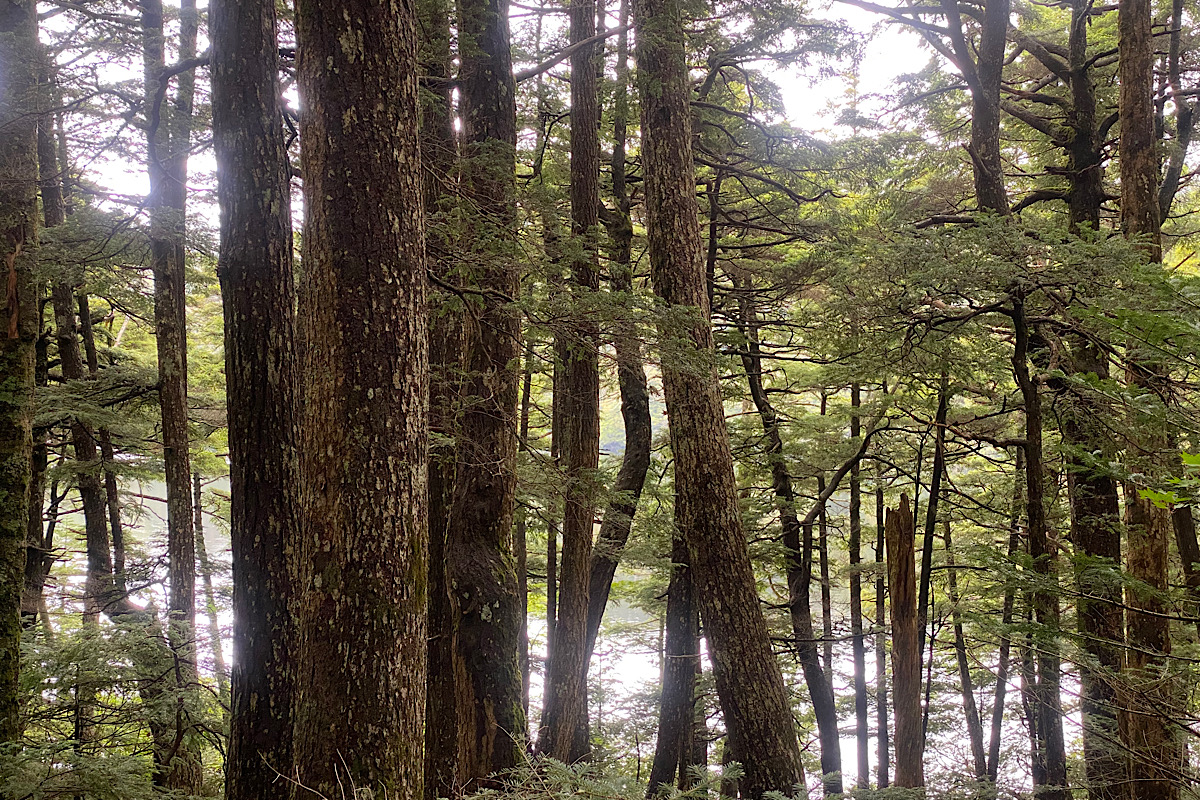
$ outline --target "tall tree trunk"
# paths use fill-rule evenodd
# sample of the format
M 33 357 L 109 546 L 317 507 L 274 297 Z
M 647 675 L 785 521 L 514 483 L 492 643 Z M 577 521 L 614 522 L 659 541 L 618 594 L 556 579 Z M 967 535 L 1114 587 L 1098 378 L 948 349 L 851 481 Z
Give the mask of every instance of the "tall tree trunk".
M 522 319 L 513 303 L 518 293 L 520 272 L 515 253 L 515 89 L 512 74 L 507 0 L 462 0 L 458 3 L 459 103 L 463 148 L 461 192 L 475 209 L 469 224 L 472 243 L 463 249 L 461 274 L 482 293 L 467 320 L 468 349 L 452 508 L 447 541 L 450 584 L 457 605 L 455 674 L 463 677 L 457 688 L 460 748 L 459 783 L 466 790 L 488 775 L 519 764 L 526 727 L 521 702 L 520 644 L 521 608 L 512 550 Z
M 915 525 L 906 494 L 902 495 L 899 509 L 887 511 L 885 525 L 892 634 L 892 660 L 896 763 L 895 786 L 902 788 L 924 787 L 922 717 L 920 696 L 921 684 L 921 662 L 917 626 L 917 596 L 915 558 Z
M 954 633 L 954 646 L 960 681 L 960 690 L 973 761 L 975 778 L 981 782 L 987 779 L 987 761 L 985 752 L 982 721 L 974 694 L 974 685 L 971 674 L 958 587 L 957 572 L 951 533 L 951 524 L 948 516 L 944 521 L 947 568 L 947 581 Z
M 19 650 L 21 633 L 20 606 L 23 593 L 32 451 L 32 397 L 34 386 L 34 343 L 38 336 L 38 312 L 33 273 L 37 241 L 37 66 L 40 57 L 35 3 L 30 0 L 1 0 L 0 5 L 0 112 L 0 225 L 0 250 L 7 273 L 7 331 L 0 345 L 0 374 L 5 375 L 5 391 L 0 394 L 0 543 L 0 745 L 18 741 L 21 731 L 18 703 Z
M 570 41 L 579 47 L 571 54 L 570 161 L 570 188 L 573 252 L 570 286 L 574 307 L 555 339 L 556 358 L 562 364 L 563 460 L 565 483 L 561 590 L 556 623 L 554 658 L 547 664 L 549 689 L 538 743 L 540 752 L 571 764 L 588 754 L 586 678 L 589 654 L 587 630 L 595 487 L 599 448 L 599 396 L 598 327 L 588 309 L 590 296 L 599 290 L 597 251 L 599 196 L 599 109 L 597 89 L 597 44 L 578 46 L 596 35 L 596 1 L 578 0 L 570 6 Z
M 623 319 L 613 333 L 625 442 L 621 466 L 614 481 L 592 557 L 589 581 L 588 635 L 587 650 L 590 660 L 621 553 L 628 539 L 651 459 L 652 428 L 647 381 L 643 361 L 641 340 L 635 325 Z M 629 55 L 627 27 L 630 0 L 621 0 L 619 22 L 622 32 L 618 34 L 614 115 L 613 150 L 611 164 L 614 210 L 606 224 L 611 242 L 610 285 L 613 292 L 627 295 L 632 306 L 633 291 L 631 203 L 626 184 L 626 144 L 628 117 Z
M 428 664 L 425 740 L 425 799 L 456 797 L 460 728 L 455 667 L 457 613 L 449 583 L 448 536 L 455 484 L 456 442 L 465 357 L 464 309 L 462 302 L 444 287 L 431 286 L 429 327 L 430 395 L 429 521 Z M 454 187 L 457 147 L 451 108 L 452 77 L 451 26 L 452 5 L 445 0 L 423 0 L 416 5 L 419 16 L 421 72 L 427 83 L 422 89 L 421 123 L 419 132 L 424 178 L 428 267 L 441 282 L 451 286 L 460 279 L 455 272 L 457 248 L 463 243 L 455 241 L 451 220 L 455 212 Z
M 861 471 L 860 465 L 857 459 L 852 466 L 850 474 L 849 541 L 850 581 L 850 603 L 856 731 L 857 773 L 856 788 L 870 789 L 869 733 L 869 714 L 866 685 L 866 654 L 862 604 L 862 555 L 861 551 L 862 529 L 861 514 L 862 510 Z M 861 387 L 856 383 L 851 386 L 851 405 L 850 436 L 852 441 L 858 441 L 862 435 L 861 420 L 858 411 L 861 404 Z
M 1045 467 L 1043 459 L 1043 430 L 1041 396 L 1037 385 L 1031 376 L 1028 362 L 1030 333 L 1022 292 L 1019 288 L 1011 299 L 1015 341 L 1012 363 L 1013 373 L 1024 401 L 1027 517 L 1030 557 L 1040 585 L 1033 593 L 1033 604 L 1039 629 L 1034 639 L 1037 652 L 1037 677 L 1032 696 L 1037 722 L 1038 740 L 1045 769 L 1045 783 L 1036 795 L 1043 800 L 1069 800 L 1071 792 L 1068 783 L 1060 687 L 1061 662 L 1058 643 L 1060 617 L 1058 593 L 1050 587 L 1058 581 L 1056 547 L 1050 538 L 1045 505 Z
M 678 502 L 677 524 L 687 535 L 696 589 L 712 661 L 717 690 L 734 751 L 746 759 L 742 793 L 755 799 L 770 789 L 790 793 L 803 779 L 803 769 L 787 696 L 760 605 L 738 505 L 732 458 L 716 370 L 710 362 L 714 351 L 700 236 L 691 135 L 690 94 L 681 11 L 675 0 L 639 0 L 634 8 L 642 115 L 643 159 L 650 258 L 655 290 L 672 312 L 660 328 L 664 341 L 662 372 L 675 468 Z
M 1118 677 L 1124 641 L 1122 585 L 1118 572 L 1121 564 L 1121 524 L 1116 481 L 1097 469 L 1091 454 L 1105 449 L 1105 436 L 1095 425 L 1101 411 L 1083 397 L 1065 405 L 1060 424 L 1064 443 L 1068 445 L 1068 494 L 1071 510 L 1071 538 L 1077 551 L 1075 577 L 1079 595 L 1077 617 L 1085 658 L 1080 667 L 1082 731 L 1089 799 L 1094 800 L 1117 800 L 1123 795 L 1127 778 L 1126 757 L 1119 746 L 1116 714 Z M 1072 365 L 1076 374 L 1107 378 L 1107 366 L 1088 343 L 1080 342 L 1074 349 L 1077 354 Z
M 289 556 L 300 544 L 298 439 L 299 377 L 296 362 L 289 163 L 284 138 L 278 80 L 276 5 L 268 0 L 212 0 L 209 11 L 212 64 L 213 120 L 221 214 L 221 247 L 218 264 L 224 308 L 227 404 L 229 424 L 234 657 L 232 676 L 230 747 L 226 760 L 226 796 L 232 800 L 265 800 L 279 795 L 276 771 L 287 773 L 291 769 L 294 676 L 297 633 L 293 615 L 297 593 Z
M 676 531 L 672 538 L 671 569 L 666 616 L 666 636 L 664 654 L 664 668 L 656 745 L 646 796 L 653 797 L 673 787 L 677 773 L 690 759 L 688 748 L 694 723 L 696 665 L 699 661 L 694 588 L 686 539 L 682 531 Z
M 1174 800 L 1180 793 L 1175 776 L 1182 759 L 1177 730 L 1168 713 L 1178 705 L 1168 662 L 1171 651 L 1168 602 L 1164 596 L 1169 584 L 1169 548 L 1171 519 L 1169 513 L 1141 495 L 1126 498 L 1130 521 L 1126 566 L 1129 576 L 1140 583 L 1126 591 L 1129 614 L 1123 697 L 1118 719 L 1122 742 L 1129 755 L 1129 780 L 1138 797 L 1147 800 Z M 1152 263 L 1161 261 L 1160 210 L 1157 194 L 1159 158 L 1154 118 L 1154 44 L 1152 32 L 1152 5 L 1149 0 L 1120 0 L 1118 20 L 1121 208 L 1121 226 L 1126 236 L 1138 239 Z M 1148 473 L 1163 475 L 1169 440 L 1149 419 L 1141 436 L 1143 447 L 1153 453 Z M 1134 347 L 1133 381 L 1145 385 L 1158 380 L 1160 367 Z
M 177 690 L 176 733 L 170 751 L 157 753 L 155 784 L 173 790 L 198 792 L 203 779 L 198 748 L 188 715 L 185 696 L 196 691 L 195 636 L 195 563 L 188 425 L 185 257 L 185 212 L 194 84 L 194 71 L 186 69 L 178 74 L 173 102 L 167 103 L 168 78 L 162 0 L 140 0 L 147 117 L 151 268 L 154 278 L 154 312 L 167 505 L 168 575 L 168 638 L 175 653 Z M 180 63 L 195 58 L 198 21 L 195 0 L 182 0 L 178 52 Z
M 44 597 L 44 588 L 55 559 L 52 550 L 52 541 L 45 534 L 43 515 L 46 473 L 49 465 L 48 450 L 49 427 L 33 427 L 24 587 L 21 606 L 23 624 L 28 628 L 36 623 Z M 37 126 L 37 146 L 39 185 L 43 223 L 48 227 L 60 224 L 65 217 L 63 187 L 60 179 L 54 134 L 55 116 L 42 107 Z M 48 384 L 48 357 L 49 333 L 44 325 L 45 283 L 39 280 L 34 290 L 37 312 L 34 362 L 35 388 L 33 400 L 36 409 L 38 392 Z M 44 90 L 38 97 L 44 105 L 54 102 Z M 50 73 L 50 65 L 46 65 L 45 72 Z
M 786 567 L 789 590 L 788 604 L 798 658 L 808 688 L 816 719 L 821 747 L 821 762 L 824 791 L 828 796 L 842 793 L 840 744 L 836 704 L 831 682 L 819 656 L 815 637 L 810 600 L 813 542 L 811 523 L 802 526 L 795 509 L 795 496 L 792 481 L 784 455 L 782 436 L 777 415 L 762 384 L 763 369 L 757 312 L 754 304 L 752 283 L 747 279 L 736 283 L 743 347 L 741 357 L 752 399 L 763 426 L 772 478 L 772 486 L 781 523 L 781 540 L 785 549 Z
M 886 610 L 886 586 L 887 570 L 885 566 L 885 501 L 881 475 L 877 479 L 874 499 L 876 523 L 875 562 L 876 566 L 875 595 L 875 650 L 877 729 L 877 788 L 884 789 L 890 785 L 889 764 L 888 688 L 886 667 L 887 661 L 887 644 L 885 616 Z
M 302 158 L 305 177 L 305 276 L 299 326 L 304 352 L 303 416 L 300 439 L 302 536 L 293 762 L 298 785 L 334 798 L 344 789 L 402 798 L 422 797 L 427 629 L 427 568 L 428 344 L 421 161 L 415 126 L 418 98 L 415 16 L 411 6 L 378 4 L 367 0 L 301 0 L 297 6 L 298 77 L 305 108 L 301 121 Z

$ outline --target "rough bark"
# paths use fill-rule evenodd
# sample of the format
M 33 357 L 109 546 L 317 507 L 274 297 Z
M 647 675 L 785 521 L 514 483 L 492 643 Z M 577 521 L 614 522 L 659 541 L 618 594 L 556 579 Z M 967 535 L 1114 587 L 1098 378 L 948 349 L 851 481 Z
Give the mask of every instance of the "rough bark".
M 968 150 L 972 161 L 976 200 L 980 209 L 1004 215 L 1010 212 L 1004 176 L 999 135 L 1001 84 L 1011 6 L 1010 0 L 988 0 L 984 4 L 976 61 L 964 71 L 971 94 L 971 137 Z M 952 32 L 959 23 L 956 11 L 948 16 Z M 971 56 L 963 47 L 964 63 L 971 64 Z M 943 0 L 943 5 L 951 5 L 955 0 Z M 961 38 L 961 27 L 956 35 Z
M 232 800 L 263 800 L 280 795 L 279 775 L 290 770 L 295 624 L 292 614 L 295 595 L 291 559 L 299 544 L 297 423 L 298 409 L 289 166 L 284 138 L 278 80 L 276 5 L 268 0 L 211 0 L 209 20 L 212 56 L 213 121 L 221 212 L 221 247 L 217 261 L 224 308 L 227 406 L 229 424 L 234 663 L 232 677 L 230 748 L 226 761 L 226 795 Z
M 690 91 L 680 8 L 674 0 L 639 0 L 634 7 L 642 114 L 643 160 L 650 261 L 654 285 L 668 312 L 660 328 L 663 339 L 662 370 L 678 496 L 677 524 L 687 536 L 698 597 L 722 710 L 735 753 L 745 754 L 744 796 L 757 798 L 770 789 L 789 793 L 804 779 L 796 735 L 782 678 L 759 603 L 738 505 L 732 458 L 715 367 L 696 198 L 689 101 Z
M 20 734 L 18 699 L 19 644 L 21 635 L 20 608 L 24 577 L 32 449 L 32 396 L 34 384 L 34 344 L 38 334 L 38 316 L 33 275 L 37 236 L 36 64 L 39 58 L 35 4 L 30 0 L 3 0 L 0 4 L 0 114 L 0 220 L 0 250 L 7 276 L 6 331 L 0 343 L 0 462 L 0 684 L 0 744 L 18 741 Z
M 902 788 L 924 787 L 922 717 L 920 696 L 921 682 L 921 655 L 918 642 L 916 569 L 915 564 L 915 525 L 906 494 L 902 495 L 898 509 L 888 509 L 885 524 L 892 637 L 892 692 L 894 712 L 895 752 L 895 786 Z
M 1175 775 L 1182 760 L 1178 731 L 1169 716 L 1178 703 L 1168 662 L 1171 650 L 1168 610 L 1170 606 L 1164 595 L 1169 585 L 1170 514 L 1139 495 L 1125 498 L 1130 517 L 1126 566 L 1129 577 L 1139 582 L 1126 590 L 1126 601 L 1130 607 L 1119 725 L 1121 739 L 1129 757 L 1129 782 L 1136 797 L 1146 800 L 1174 800 L 1180 793 Z M 1152 4 L 1147 0 L 1120 0 L 1118 19 L 1121 210 L 1121 227 L 1127 237 L 1138 240 L 1152 263 L 1161 261 L 1160 210 L 1158 199 L 1158 155 L 1154 109 L 1154 43 L 1152 33 Z M 1164 455 L 1172 449 L 1151 420 L 1140 435 L 1142 447 L 1153 453 L 1147 473 L 1162 476 Z M 1134 382 L 1145 384 L 1158 379 L 1159 366 L 1134 347 Z
M 836 701 L 829 676 L 829 658 L 823 664 L 818 652 L 813 623 L 810 597 L 813 546 L 812 524 L 802 525 L 796 513 L 794 488 L 784 455 L 782 436 L 777 413 L 770 402 L 762 380 L 763 370 L 758 317 L 753 298 L 753 284 L 747 279 L 738 283 L 739 325 L 745 343 L 741 357 L 752 400 L 761 422 L 766 440 L 774 494 L 781 524 L 781 539 L 786 555 L 786 572 L 789 586 L 788 605 L 797 654 L 810 696 L 818 728 L 824 791 L 828 796 L 842 793 L 841 758 Z
M 457 448 L 455 480 L 447 543 L 450 586 L 457 604 L 455 674 L 462 677 L 456 688 L 459 725 L 459 783 L 465 791 L 490 774 L 513 767 L 520 762 L 526 726 L 521 704 L 520 641 L 520 600 L 513 558 L 512 530 L 514 514 L 521 337 L 520 313 L 511 301 L 517 297 L 520 273 L 515 252 L 515 94 L 511 65 L 507 0 L 464 0 L 458 4 L 459 77 L 458 84 L 462 148 L 462 195 L 473 207 L 467 246 L 462 249 L 462 278 L 484 294 L 471 296 L 472 309 L 466 320 L 468 347 Z
M 415 16 L 411 6 L 358 1 L 302 0 L 297 5 L 298 78 L 306 110 L 301 119 L 302 159 L 305 177 L 305 275 L 298 336 L 304 342 L 302 431 L 300 440 L 302 535 L 293 763 L 300 796 L 337 797 L 343 789 L 402 798 L 422 797 L 426 662 L 428 387 L 426 281 L 421 163 L 415 125 L 418 109 Z
M 595 472 L 598 467 L 599 441 L 599 397 L 598 326 L 588 309 L 590 296 L 599 290 L 597 239 L 599 220 L 599 110 L 597 90 L 596 43 L 579 47 L 571 54 L 570 161 L 570 196 L 573 245 L 569 285 L 574 305 L 556 336 L 555 351 L 563 372 L 561 381 L 563 421 L 561 462 L 565 480 L 561 591 L 556 622 L 554 658 L 548 663 L 548 690 L 539 739 L 539 752 L 570 764 L 588 754 L 586 681 L 589 653 L 587 631 L 593 519 L 595 515 Z M 596 25 L 595 0 L 579 0 L 570 4 L 570 42 L 575 46 L 594 37 Z
M 671 568 L 665 626 L 664 665 L 656 744 L 647 790 L 647 797 L 654 797 L 671 789 L 680 770 L 685 769 L 691 753 L 687 751 L 694 720 L 696 666 L 699 662 L 698 641 L 696 627 L 695 593 L 686 540 L 682 532 L 677 531 L 672 538 Z
M 1077 551 L 1075 577 L 1079 595 L 1077 615 L 1079 630 L 1086 657 L 1080 667 L 1082 731 L 1089 799 L 1094 800 L 1116 800 L 1123 795 L 1127 778 L 1124 754 L 1119 747 L 1116 715 L 1117 683 L 1124 640 L 1124 616 L 1122 607 L 1121 556 L 1121 526 L 1116 481 L 1088 461 L 1090 454 L 1103 450 L 1106 434 L 1094 424 L 1103 415 L 1087 398 L 1072 398 L 1074 402 L 1066 405 L 1059 423 L 1064 442 L 1068 447 L 1068 495 L 1071 511 L 1071 539 Z M 1078 343 L 1073 364 L 1074 372 L 1107 379 L 1107 365 L 1084 343 Z

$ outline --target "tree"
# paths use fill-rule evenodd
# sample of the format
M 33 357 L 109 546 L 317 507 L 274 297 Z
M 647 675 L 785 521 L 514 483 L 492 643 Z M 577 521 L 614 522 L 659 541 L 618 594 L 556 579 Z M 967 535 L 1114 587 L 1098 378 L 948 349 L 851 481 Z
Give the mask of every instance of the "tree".
M 428 369 L 422 186 L 416 125 L 418 105 L 415 19 L 411 6 L 305 0 L 297 6 L 298 77 L 305 108 L 301 126 L 306 218 L 305 265 L 298 330 L 304 349 L 300 508 L 305 518 L 300 556 L 299 642 L 293 742 L 294 776 L 308 790 L 335 797 L 340 786 L 405 798 L 421 798 L 426 672 Z
M 242 800 L 265 800 L 280 793 L 276 772 L 287 773 L 291 765 L 293 650 L 296 640 L 292 611 L 294 567 L 288 556 L 299 548 L 297 421 L 298 417 L 289 161 L 285 145 L 279 88 L 276 4 L 214 0 L 209 9 L 214 142 L 218 161 L 218 198 L 221 204 L 221 249 L 218 262 L 224 309 L 234 595 L 234 659 L 230 744 L 226 764 L 226 797 Z
M 34 384 L 34 343 L 38 333 L 33 271 L 37 242 L 36 66 L 39 62 L 35 3 L 30 0 L 6 0 L 0 6 L 0 114 L 0 226 L 0 242 L 7 271 L 7 322 L 0 350 L 0 375 L 4 375 L 0 398 L 0 522 L 0 745 L 18 741 L 21 729 L 18 702 L 19 647 L 21 635 L 20 604 L 24 580 L 26 529 L 32 450 L 31 398 Z
M 588 752 L 586 678 L 590 654 L 587 632 L 594 510 L 594 475 L 599 463 L 600 414 L 598 346 L 598 326 L 587 308 L 588 299 L 599 290 L 598 242 L 599 226 L 599 108 L 597 90 L 597 44 L 581 45 L 595 36 L 596 8 L 593 0 L 579 0 L 570 6 L 570 39 L 577 48 L 571 55 L 571 143 L 570 180 L 572 236 L 571 291 L 576 307 L 556 337 L 555 350 L 563 371 L 555 390 L 561 393 L 563 418 L 561 455 L 565 476 L 561 589 L 555 624 L 555 650 L 547 668 L 547 699 L 538 746 L 540 752 L 570 763 L 582 759 Z
M 894 785 L 901 788 L 924 787 L 922 715 L 920 700 L 920 676 L 921 654 L 918 642 L 915 552 L 915 523 L 906 495 L 902 495 L 898 509 L 887 511 L 885 527 L 892 636 L 892 694 L 894 706 L 894 733 L 896 756 Z
M 642 114 L 643 158 L 650 257 L 654 289 L 665 305 L 661 324 L 663 377 L 677 489 L 677 524 L 687 539 L 697 594 L 722 710 L 734 752 L 747 761 L 742 793 L 755 798 L 770 790 L 790 793 L 804 775 L 782 679 L 759 604 L 738 506 L 732 459 L 717 377 L 711 360 L 713 349 L 706 276 L 702 256 L 692 154 L 689 86 L 680 7 L 671 0 L 641 0 L 634 7 Z
M 515 252 L 515 149 L 517 136 L 509 27 L 509 6 L 507 0 L 469 0 L 458 4 L 459 106 L 461 125 L 461 195 L 472 209 L 463 223 L 463 245 L 458 251 L 460 279 L 472 288 L 467 315 L 465 368 L 456 441 L 454 488 L 447 534 L 447 570 L 456 610 L 455 703 L 459 733 L 457 785 L 466 791 L 488 776 L 519 764 L 526 730 L 522 701 L 522 681 L 519 663 L 521 608 L 513 551 L 521 339 L 521 316 L 515 305 L 521 279 Z

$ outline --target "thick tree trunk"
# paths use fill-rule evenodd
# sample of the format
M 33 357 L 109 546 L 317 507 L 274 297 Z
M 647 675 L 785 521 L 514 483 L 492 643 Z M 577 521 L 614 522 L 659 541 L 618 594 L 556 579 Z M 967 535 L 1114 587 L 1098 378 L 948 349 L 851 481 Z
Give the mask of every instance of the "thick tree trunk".
M 922 718 L 920 692 L 921 688 L 921 655 L 918 642 L 917 619 L 917 595 L 915 557 L 915 524 L 906 495 L 902 495 L 899 509 L 887 511 L 885 525 L 892 634 L 892 693 L 894 709 L 896 768 L 894 785 L 901 788 L 924 787 Z
M 596 471 L 599 451 L 599 396 L 598 327 L 588 309 L 590 296 L 599 290 L 597 251 L 599 196 L 599 113 L 596 64 L 597 44 L 579 47 L 571 54 L 570 163 L 570 188 L 573 247 L 570 288 L 577 311 L 571 313 L 556 336 L 555 351 L 564 371 L 561 380 L 563 423 L 562 461 L 565 483 L 561 590 L 556 623 L 554 658 L 549 662 L 547 678 L 549 685 L 538 744 L 541 753 L 571 764 L 588 754 L 586 679 L 589 655 L 587 628 Z M 570 41 L 577 45 L 594 37 L 596 25 L 595 0 L 579 0 L 570 6 Z
M 742 793 L 755 799 L 770 789 L 790 793 L 804 775 L 787 695 L 760 606 L 738 506 L 732 459 L 717 375 L 711 361 L 714 349 L 702 256 L 691 139 L 690 94 L 681 11 L 675 0 L 640 0 L 634 7 L 642 114 L 643 160 L 650 259 L 655 289 L 671 312 L 661 327 L 663 342 L 662 370 L 678 496 L 677 524 L 688 538 L 696 588 L 724 718 L 735 751 L 746 759 Z
M 1176 777 L 1182 758 L 1179 733 L 1169 715 L 1180 704 L 1168 664 L 1171 651 L 1168 602 L 1164 597 L 1169 585 L 1169 549 L 1171 521 L 1169 512 L 1140 495 L 1125 498 L 1130 519 L 1126 565 L 1129 576 L 1140 584 L 1128 587 L 1125 598 L 1130 608 L 1119 725 L 1122 742 L 1129 756 L 1129 781 L 1139 800 L 1173 800 L 1180 795 Z M 1138 239 L 1152 263 L 1161 261 L 1160 210 L 1157 193 L 1159 158 L 1154 119 L 1154 42 L 1152 32 L 1152 3 L 1148 0 L 1120 0 L 1118 21 L 1121 206 L 1121 225 L 1126 236 Z M 1161 476 L 1168 471 L 1162 462 L 1174 454 L 1168 438 L 1154 428 L 1159 424 L 1149 419 L 1141 436 L 1141 446 L 1152 453 L 1148 473 Z M 1144 385 L 1158 380 L 1159 366 L 1134 347 L 1133 381 Z
M 1103 447 L 1105 435 L 1094 423 L 1102 417 L 1094 405 L 1078 398 L 1073 404 L 1066 404 L 1060 425 L 1064 442 L 1068 447 L 1068 494 L 1071 511 L 1071 539 L 1077 551 L 1075 577 L 1079 595 L 1077 617 L 1083 649 L 1087 655 L 1080 667 L 1082 730 L 1089 799 L 1094 800 L 1117 800 L 1124 795 L 1126 778 L 1126 758 L 1119 745 L 1116 715 L 1118 678 L 1124 641 L 1124 619 L 1119 571 L 1121 564 L 1121 524 L 1116 481 L 1087 462 L 1091 454 Z M 1075 373 L 1107 378 L 1107 367 L 1084 342 L 1079 344 L 1073 366 Z
M 289 164 L 284 139 L 278 81 L 276 5 L 268 0 L 212 0 L 209 11 L 212 63 L 214 141 L 218 163 L 218 197 L 221 207 L 221 247 L 218 264 L 224 308 L 227 406 L 229 424 L 234 663 L 232 677 L 230 748 L 226 761 L 226 796 L 232 800 L 263 800 L 280 796 L 276 773 L 291 770 L 292 708 L 296 633 L 293 615 L 296 591 L 289 554 L 300 546 L 298 439 L 298 372 L 296 363 Z
M 668 791 L 674 786 L 677 775 L 690 759 L 689 747 L 694 722 L 696 666 L 699 662 L 698 641 L 696 626 L 695 594 L 686 539 L 680 530 L 672 537 L 671 568 L 665 628 L 664 671 L 659 709 L 659 719 L 655 751 L 647 791 L 648 798 Z
M 744 342 L 742 361 L 752 399 L 763 426 L 772 478 L 772 486 L 781 523 L 781 540 L 785 549 L 786 568 L 789 590 L 788 604 L 797 653 L 813 707 L 821 746 L 821 762 L 824 790 L 828 796 L 842 793 L 840 742 L 836 704 L 828 671 L 828 657 L 822 665 L 815 638 L 810 597 L 813 546 L 812 524 L 801 525 L 795 509 L 795 496 L 791 477 L 784 457 L 782 436 L 777 415 L 765 390 L 757 313 L 754 305 L 752 284 L 747 280 L 738 284 L 739 324 Z
M 457 605 L 455 666 L 459 735 L 458 784 L 466 791 L 491 773 L 511 768 L 521 761 L 526 727 L 521 701 L 520 644 L 521 608 L 513 557 L 512 534 L 514 512 L 522 318 L 513 303 L 518 293 L 520 272 L 515 254 L 515 90 L 512 76 L 507 0 L 463 0 L 458 4 L 459 100 L 462 143 L 462 196 L 473 205 L 469 244 L 461 252 L 460 275 L 483 293 L 466 319 L 468 348 L 457 448 L 455 480 L 447 541 L 449 584 Z
M 304 284 L 299 329 L 305 348 L 301 448 L 302 569 L 294 719 L 293 764 L 298 785 L 332 798 L 349 789 L 400 798 L 422 797 L 427 629 L 427 568 L 428 344 L 421 162 L 414 121 L 418 112 L 415 16 L 410 6 L 383 5 L 365 0 L 301 0 L 297 6 L 298 77 L 305 110 L 301 120 L 306 219 Z
M 1071 136 L 1066 148 L 1069 185 L 1068 205 L 1070 229 L 1076 233 L 1083 229 L 1099 230 L 1101 206 L 1105 198 L 1103 183 L 1103 156 L 1096 116 L 1096 97 L 1091 75 L 1094 63 L 1088 52 L 1088 29 L 1094 6 L 1087 0 L 1072 0 L 1068 52 L 1071 100 L 1068 117 Z
M 986 0 L 984 7 L 977 58 L 968 80 L 972 100 L 970 154 L 972 161 L 976 199 L 980 209 L 1004 215 L 1010 213 L 999 140 L 1001 84 L 1011 7 L 1010 0 Z M 949 18 L 953 21 L 958 17 L 956 13 Z
M 0 138 L 0 251 L 7 274 L 7 307 L 5 334 L 0 344 L 0 373 L 5 376 L 4 391 L 0 393 L 0 533 L 0 744 L 16 742 L 20 736 L 18 697 L 19 648 L 21 635 L 20 606 L 23 593 L 32 451 L 32 397 L 34 385 L 34 344 L 38 334 L 38 313 L 33 272 L 37 242 L 37 193 L 38 185 L 36 127 L 36 69 L 40 56 L 35 3 L 30 0 L 0 0 L 0 129 L 5 133 Z

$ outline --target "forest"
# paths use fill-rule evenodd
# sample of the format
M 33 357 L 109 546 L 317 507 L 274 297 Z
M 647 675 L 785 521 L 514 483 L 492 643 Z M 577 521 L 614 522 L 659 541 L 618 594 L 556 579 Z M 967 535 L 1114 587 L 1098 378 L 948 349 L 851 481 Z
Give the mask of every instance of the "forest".
M 1200 96 L 1200 4 L 1185 0 L 0 0 L 0 253 L 6 278 L 5 335 L 0 336 L 0 797 L 16 800 L 561 800 L 861 799 L 1185 800 L 1200 796 L 1200 188 L 1194 140 Z

